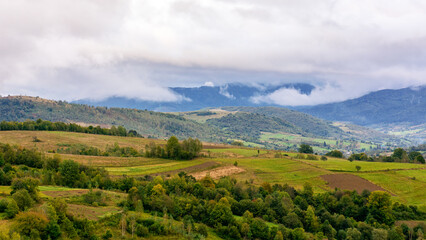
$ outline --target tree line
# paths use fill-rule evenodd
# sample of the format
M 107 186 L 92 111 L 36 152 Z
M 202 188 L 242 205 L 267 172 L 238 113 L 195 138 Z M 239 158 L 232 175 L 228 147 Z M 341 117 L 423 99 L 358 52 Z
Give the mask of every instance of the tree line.
M 85 127 L 74 123 L 54 122 L 47 121 L 39 119 L 35 121 L 14 122 L 14 121 L 9 122 L 5 121 L 0 122 L 0 131 L 24 130 L 31 131 L 60 131 L 71 132 L 84 133 L 105 135 L 120 136 L 143 137 L 134 130 L 130 130 L 128 131 L 122 126 L 107 128 L 103 128 L 99 126 L 91 126 Z
M 425 159 L 420 151 L 416 151 L 417 148 L 410 148 L 408 152 L 402 148 L 395 148 L 391 156 L 369 156 L 365 153 L 354 153 L 349 156 L 348 159 L 350 161 L 358 160 L 357 161 L 393 162 L 416 163 L 425 164 Z M 314 152 L 313 148 L 309 145 L 304 143 L 300 145 L 298 151 L 300 153 L 313 154 Z M 333 157 L 338 158 L 344 158 L 344 154 L 338 150 L 333 150 L 325 154 L 325 156 Z M 310 160 L 315 160 L 318 158 L 314 157 L 314 158 Z M 326 158 L 322 158 L 322 160 L 327 160 Z M 309 160 L 309 155 L 308 158 Z

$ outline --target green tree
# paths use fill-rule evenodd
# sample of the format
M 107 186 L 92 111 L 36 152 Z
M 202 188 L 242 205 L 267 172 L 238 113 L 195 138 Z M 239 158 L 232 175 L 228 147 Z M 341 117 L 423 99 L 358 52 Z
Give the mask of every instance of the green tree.
M 404 161 L 408 159 L 408 158 L 407 154 L 405 150 L 401 148 L 396 148 L 393 153 L 392 156 L 394 158 L 399 160 L 400 161 Z
M 47 229 L 48 221 L 47 217 L 39 213 L 33 212 L 21 212 L 16 216 L 15 220 L 15 224 L 13 228 L 14 230 L 24 236 L 30 237 L 31 239 L 35 238 L 33 234 L 39 235 L 39 236 L 44 234 L 45 233 Z
M 425 158 L 421 155 L 420 155 L 416 157 L 415 161 L 419 163 L 425 164 Z
M 291 213 L 290 213 L 286 216 L 283 218 L 283 222 L 286 227 L 294 229 L 297 228 L 302 228 L 303 226 L 303 225 L 298 216 L 298 215 L 293 212 Z
M 15 215 L 17 215 L 19 211 L 19 208 L 15 200 L 14 199 L 10 199 L 8 205 L 6 211 L 5 210 L 6 216 L 7 218 L 11 218 L 10 219 L 15 217 Z
M 388 225 L 392 225 L 394 222 L 394 218 L 392 212 L 392 206 L 391 197 L 389 193 L 381 191 L 376 191 L 372 193 L 371 193 L 369 197 L 368 196 L 368 201 L 366 205 L 368 208 L 370 216 L 376 220 L 380 223 L 384 223 Z
M 259 218 L 255 218 L 250 225 L 250 229 L 252 234 L 252 237 L 255 239 L 265 239 L 265 240 L 269 239 L 269 228 L 263 220 Z
M 21 211 L 25 211 L 27 209 L 32 207 L 34 203 L 34 201 L 26 189 L 20 189 L 12 195 L 12 197 L 16 202 L 18 206 Z
M 300 152 L 298 153 L 304 153 L 311 154 L 313 153 L 313 149 L 310 145 L 306 144 L 301 144 L 298 151 Z
M 172 159 L 176 159 L 180 158 L 181 150 L 181 146 L 180 146 L 178 138 L 174 136 L 171 136 L 168 140 L 166 146 L 166 153 L 168 158 Z
M 337 158 L 343 158 L 343 153 L 341 151 L 337 150 L 333 150 L 329 152 L 324 155 Z
M 355 167 L 358 172 L 361 170 L 361 166 L 358 165 Z
M 33 200 L 38 201 L 39 198 L 38 195 L 39 190 L 38 187 L 40 183 L 38 179 L 30 177 L 25 177 L 23 178 L 17 178 L 13 179 L 11 186 L 12 189 L 11 194 L 13 194 L 18 191 L 24 188 L 31 197 Z
M 355 228 L 349 228 L 346 233 L 346 239 L 349 240 L 360 240 L 362 239 L 362 235 L 360 231 L 359 231 Z
M 274 239 L 275 240 L 283 240 L 283 235 L 281 231 L 278 231 L 275 236 Z
M 79 179 L 79 164 L 76 162 L 72 160 L 64 160 L 60 165 L 59 169 L 60 175 L 61 175 L 63 180 L 63 184 L 69 187 L 72 187 L 76 185 L 76 183 Z

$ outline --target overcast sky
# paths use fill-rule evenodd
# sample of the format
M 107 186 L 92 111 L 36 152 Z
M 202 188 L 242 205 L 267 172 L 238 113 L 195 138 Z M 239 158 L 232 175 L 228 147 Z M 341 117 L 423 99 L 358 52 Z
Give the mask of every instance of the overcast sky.
M 253 85 L 298 82 L 311 83 L 317 87 L 310 96 L 300 95 L 297 91 L 282 89 L 267 96 L 257 96 L 256 101 L 270 102 L 288 105 L 316 104 L 343 100 L 360 96 L 368 92 L 388 88 L 400 88 L 426 84 L 426 0 L 334 0 L 313 1 L 301 0 L 146 0 L 142 1 L 120 0 L 0 0 L 0 95 L 19 94 L 71 101 L 84 98 L 101 99 L 111 96 L 121 96 L 157 101 L 179 101 L 184 99 L 166 88 L 172 86 L 186 86 L 219 85 L 235 82 Z

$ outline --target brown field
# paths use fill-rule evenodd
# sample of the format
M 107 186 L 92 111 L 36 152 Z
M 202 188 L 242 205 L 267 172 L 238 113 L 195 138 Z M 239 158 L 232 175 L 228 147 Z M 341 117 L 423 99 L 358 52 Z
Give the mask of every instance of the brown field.
M 345 190 L 355 190 L 359 193 L 360 193 L 364 190 L 375 191 L 386 191 L 385 189 L 370 182 L 365 179 L 355 175 L 349 174 L 330 174 L 328 175 L 322 175 L 321 178 L 328 182 L 328 186 L 333 189 L 337 188 Z
M 228 176 L 240 173 L 245 172 L 245 170 L 241 168 L 234 166 L 223 166 L 225 167 L 221 167 L 210 170 L 206 170 L 201 172 L 197 172 L 192 174 L 190 174 L 198 180 L 208 175 L 214 179 L 218 179 L 222 177 Z

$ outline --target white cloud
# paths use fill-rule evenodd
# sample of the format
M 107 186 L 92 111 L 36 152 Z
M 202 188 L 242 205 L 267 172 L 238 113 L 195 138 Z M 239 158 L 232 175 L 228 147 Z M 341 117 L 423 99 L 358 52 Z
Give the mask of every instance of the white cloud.
M 214 83 L 210 81 L 206 82 L 205 81 L 204 86 L 210 87 L 214 87 Z
M 270 83 L 269 73 L 288 75 L 302 75 L 306 78 L 321 79 L 322 88 L 309 97 L 298 95 L 290 90 L 280 90 L 261 100 L 278 101 L 280 95 L 292 95 L 298 102 L 311 103 L 335 101 L 385 87 L 396 88 L 426 83 L 426 29 L 422 25 L 426 20 L 426 3 L 420 0 L 404 1 L 393 0 L 361 1 L 340 0 L 311 1 L 271 0 L 260 1 L 250 0 L 207 0 L 203 1 L 187 0 L 138 1 L 100 0 L 16 0 L 12 1 L 0 0 L 0 94 L 30 94 L 59 99 L 100 98 L 117 95 L 162 101 L 177 101 L 183 98 L 163 87 L 171 85 L 203 84 L 207 78 L 190 80 L 193 68 L 209 69 L 211 74 L 208 79 L 213 85 L 224 81 L 214 73 L 220 74 L 220 69 L 241 72 L 238 79 L 229 79 L 225 81 Z M 151 68 L 153 64 L 171 66 L 166 73 Z M 251 80 L 251 72 L 264 73 L 264 77 Z M 128 62 L 140 67 L 126 68 Z M 323 93 L 333 96 L 320 97 Z
M 226 86 L 221 86 L 219 90 L 219 93 L 224 96 L 230 99 L 235 99 L 235 96 L 234 96 L 228 92 L 228 85 L 224 85 Z

